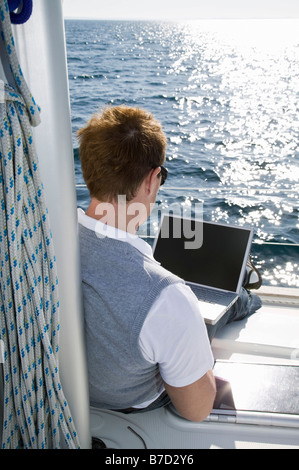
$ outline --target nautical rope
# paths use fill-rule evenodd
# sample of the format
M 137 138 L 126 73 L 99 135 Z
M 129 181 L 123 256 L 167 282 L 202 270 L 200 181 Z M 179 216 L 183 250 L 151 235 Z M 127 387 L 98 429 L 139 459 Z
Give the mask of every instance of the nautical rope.
M 30 17 L 32 13 L 33 4 L 32 0 L 8 0 L 8 4 L 10 12 L 10 19 L 12 24 L 22 24 L 26 22 Z M 20 11 L 19 10 L 16 14 L 14 11 L 22 4 Z
M 54 249 L 39 171 L 38 160 L 34 146 L 31 126 L 39 125 L 39 110 L 25 82 L 16 54 L 12 33 L 7 0 L 0 0 L 1 35 L 8 57 L 11 70 L 16 84 L 15 88 L 0 81 L 0 339 L 4 345 L 3 379 L 4 383 L 4 398 L 2 448 L 60 448 L 62 435 L 68 448 L 79 448 L 79 442 L 67 401 L 63 393 L 59 376 L 58 358 L 59 340 L 59 309 L 58 284 Z

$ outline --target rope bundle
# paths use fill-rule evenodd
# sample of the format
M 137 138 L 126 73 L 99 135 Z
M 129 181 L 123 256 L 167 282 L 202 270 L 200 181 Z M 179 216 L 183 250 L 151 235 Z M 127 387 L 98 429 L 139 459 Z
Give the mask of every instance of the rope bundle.
M 62 434 L 67 447 L 78 448 L 79 444 L 69 408 L 61 387 L 58 364 L 59 328 L 59 309 L 58 286 L 55 257 L 47 210 L 44 202 L 43 189 L 39 174 L 38 161 L 34 147 L 31 127 L 40 124 L 39 110 L 27 86 L 17 59 L 11 28 L 7 0 L 0 0 L 1 37 L 8 55 L 10 67 L 16 84 L 16 89 L 0 81 L 0 339 L 4 345 L 4 411 L 2 441 L 2 448 L 59 448 Z
M 22 24 L 26 22 L 30 17 L 32 12 L 33 4 L 32 5 L 32 0 L 8 0 L 8 4 L 10 13 L 10 19 L 12 24 Z M 21 10 L 16 13 L 13 11 L 19 8 L 21 5 Z

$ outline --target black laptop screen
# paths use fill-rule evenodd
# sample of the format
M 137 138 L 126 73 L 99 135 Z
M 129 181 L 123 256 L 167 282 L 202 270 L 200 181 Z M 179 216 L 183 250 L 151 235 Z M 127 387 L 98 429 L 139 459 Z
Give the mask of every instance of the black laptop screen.
M 186 281 L 236 292 L 243 263 L 251 233 L 249 229 L 238 228 L 227 225 L 222 225 L 206 222 L 183 219 L 164 215 L 163 221 L 156 244 L 154 252 L 155 259 L 160 262 L 162 266 Z

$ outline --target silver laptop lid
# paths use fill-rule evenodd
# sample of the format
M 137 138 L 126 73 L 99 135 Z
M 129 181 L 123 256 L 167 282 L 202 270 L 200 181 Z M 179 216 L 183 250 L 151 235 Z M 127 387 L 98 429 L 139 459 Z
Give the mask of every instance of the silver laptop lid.
M 155 243 L 153 248 L 155 259 L 161 263 L 163 267 L 182 278 L 187 282 L 232 292 L 239 293 L 242 285 L 246 264 L 250 249 L 253 233 L 251 229 L 218 223 L 198 220 L 194 220 L 168 215 L 163 216 Z
M 299 402 L 298 398 L 299 382 L 299 366 L 290 364 L 252 363 L 216 360 L 213 369 L 216 378 L 217 388 L 217 394 L 214 403 L 213 410 L 207 419 L 208 421 L 227 422 L 243 424 L 259 424 L 276 426 L 299 427 Z

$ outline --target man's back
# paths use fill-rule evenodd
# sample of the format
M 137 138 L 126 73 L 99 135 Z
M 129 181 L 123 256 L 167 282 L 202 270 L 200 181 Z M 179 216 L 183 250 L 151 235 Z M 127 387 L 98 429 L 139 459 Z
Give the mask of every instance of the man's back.
M 98 237 L 95 232 L 79 225 L 82 279 L 83 283 L 85 325 L 91 401 L 94 405 L 112 409 L 124 409 L 135 403 L 142 403 L 158 393 L 162 385 L 162 380 L 159 374 L 158 365 L 154 365 L 145 360 L 138 346 L 139 335 L 145 319 L 151 307 L 163 289 L 172 283 L 183 282 L 167 271 L 128 243 L 108 237 Z

